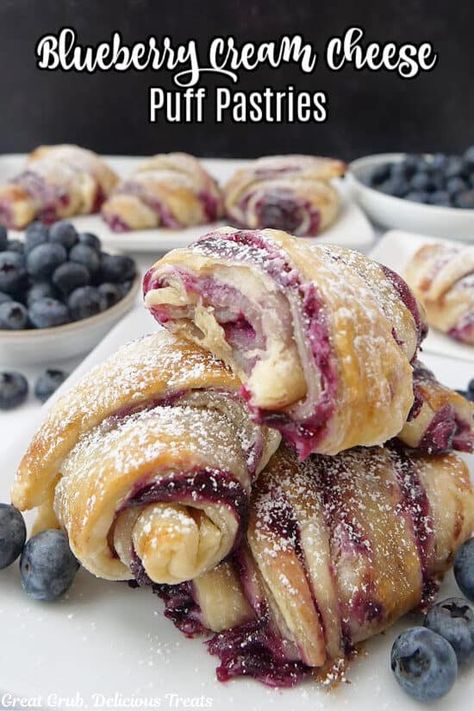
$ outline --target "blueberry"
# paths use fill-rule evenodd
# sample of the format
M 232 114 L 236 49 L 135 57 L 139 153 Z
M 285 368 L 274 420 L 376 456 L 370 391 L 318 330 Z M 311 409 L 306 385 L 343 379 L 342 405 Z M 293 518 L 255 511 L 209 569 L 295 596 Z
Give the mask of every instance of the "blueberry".
M 103 252 L 101 260 L 101 274 L 103 282 L 120 283 L 134 279 L 136 272 L 135 262 L 130 257 L 122 255 L 111 255 Z
M 425 702 L 440 698 L 449 692 L 457 677 L 457 662 L 456 655 L 451 645 L 441 636 L 424 627 L 416 627 L 405 631 L 398 636 L 393 645 L 391 653 L 391 668 L 400 686 L 412 697 L 419 701 Z
M 54 243 L 45 243 L 37 246 L 27 253 L 26 262 L 28 273 L 32 276 L 38 279 L 48 279 L 59 265 L 65 262 L 67 258 L 67 254 L 65 248 L 60 244 Z
M 98 290 L 101 300 L 101 311 L 105 311 L 113 306 L 122 299 L 123 295 L 121 288 L 119 285 L 109 283 L 106 283 L 99 285 Z
M 458 176 L 453 176 L 455 177 L 449 178 L 446 182 L 446 188 L 450 195 L 454 195 L 469 188 L 466 183 L 462 178 Z
M 102 300 L 97 288 L 89 286 L 85 286 L 76 289 L 69 295 L 68 304 L 72 319 L 76 321 L 93 316 L 101 311 Z
M 95 235 L 91 233 L 79 233 L 79 243 L 86 245 L 93 248 L 99 253 L 101 249 L 101 242 L 99 238 Z
M 424 626 L 445 638 L 452 646 L 456 654 L 458 664 L 462 664 L 472 659 L 474 655 L 474 607 L 463 598 L 449 598 L 433 606 L 425 617 Z
M 432 186 L 432 182 L 430 178 L 426 172 L 418 172 L 413 175 L 410 181 L 410 188 L 415 191 L 425 191 L 430 190 Z
M 88 245 L 79 243 L 71 249 L 69 256 L 70 261 L 82 264 L 84 266 L 88 269 L 91 275 L 95 274 L 99 271 L 100 265 L 100 260 L 99 253 L 92 247 Z
M 33 222 L 27 229 L 25 232 L 25 251 L 28 252 L 34 248 L 39 245 L 47 242 L 49 237 L 49 231 L 47 226 L 40 222 Z
M 78 240 L 78 234 L 74 226 L 70 223 L 66 221 L 60 221 L 52 225 L 49 231 L 49 238 L 51 242 L 61 244 L 67 250 L 69 250 L 77 244 Z
M 472 166 L 474 166 L 474 145 L 472 145 L 465 151 L 464 156 L 463 155 L 465 161 Z
M 431 165 L 435 170 L 443 172 L 447 165 L 448 159 L 448 155 L 441 153 L 437 153 L 432 156 Z
M 0 374 L 0 410 L 7 410 L 12 409 L 23 403 L 26 399 L 28 392 L 28 383 L 26 379 L 22 374 L 15 371 L 2 371 Z
M 0 253 L 0 290 L 9 294 L 13 294 L 19 291 L 24 286 L 26 278 L 26 272 L 24 258 L 19 253 L 10 251 Z
M 474 602 L 474 537 L 462 544 L 457 553 L 454 560 L 454 575 L 459 588 L 468 599 Z
M 0 292 L 0 304 L 2 304 L 6 302 L 12 301 L 12 296 L 3 292 Z
M 58 369 L 47 369 L 44 373 L 40 375 L 35 384 L 34 393 L 38 400 L 43 403 L 48 399 L 67 378 L 68 374 Z
M 53 298 L 47 297 L 33 302 L 29 308 L 29 319 L 36 328 L 46 328 L 55 327 L 70 322 L 68 309 L 65 304 Z
M 402 180 L 404 181 L 408 177 L 406 165 L 404 161 L 400 161 L 391 164 L 390 169 L 390 177 L 396 181 Z
M 449 156 L 445 170 L 445 174 L 446 178 L 458 177 L 462 177 L 465 173 L 465 164 L 462 158 L 455 156 Z
M 82 264 L 74 262 L 66 262 L 58 267 L 54 272 L 52 278 L 52 282 L 64 296 L 68 296 L 73 290 L 79 287 L 84 286 L 89 284 L 91 279 L 89 270 Z
M 429 204 L 447 207 L 451 206 L 451 202 L 449 194 L 447 191 L 438 190 L 433 192 L 429 194 Z
M 9 301 L 0 304 L 0 329 L 15 330 L 25 329 L 27 327 L 28 319 L 28 312 L 24 305 L 15 301 Z
M 51 529 L 44 531 L 29 539 L 24 547 L 20 561 L 20 571 L 22 587 L 31 598 L 42 601 L 52 601 L 61 597 L 70 587 L 80 565 L 70 549 L 66 535 L 63 531 Z
M 461 192 L 456 195 L 455 203 L 457 207 L 465 209 L 474 209 L 474 189 L 469 190 L 465 190 Z
M 410 191 L 405 195 L 405 199 L 415 202 L 423 203 L 427 203 L 429 199 L 428 193 L 420 191 Z
M 7 230 L 5 226 L 0 224 L 0 251 L 6 251 L 7 249 L 8 238 L 8 234 Z
M 10 251 L 18 253 L 22 255 L 24 254 L 24 244 L 21 240 L 15 239 L 10 239 L 7 243 L 7 250 Z
M 39 282 L 35 282 L 28 290 L 26 294 L 26 303 L 29 308 L 35 301 L 46 298 L 55 298 L 55 293 L 53 287 L 49 282 L 45 281 L 41 281 Z
M 26 538 L 26 526 L 22 514 L 14 507 L 4 503 L 0 503 L 0 569 L 4 569 L 10 565 L 18 558 L 22 551 Z
M 370 176 L 370 184 L 373 186 L 377 186 L 379 185 L 389 178 L 390 172 L 390 164 L 382 164 L 375 167 Z
M 133 285 L 133 280 L 128 280 L 130 281 L 123 282 L 120 286 L 122 297 L 124 297 L 128 294 L 131 289 Z
M 419 164 L 419 156 L 412 154 L 407 154 L 404 159 L 405 169 L 407 174 L 411 176 L 418 170 Z

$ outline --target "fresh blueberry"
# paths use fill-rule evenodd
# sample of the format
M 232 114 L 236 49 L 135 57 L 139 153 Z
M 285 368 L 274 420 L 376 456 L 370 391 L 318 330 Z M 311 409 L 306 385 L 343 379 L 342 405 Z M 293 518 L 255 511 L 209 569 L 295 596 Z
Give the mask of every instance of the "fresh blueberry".
M 49 231 L 47 226 L 40 222 L 34 222 L 25 230 L 25 252 L 28 252 L 41 244 L 46 243 L 49 237 Z
M 405 161 L 400 161 L 391 164 L 390 169 L 390 177 L 396 182 L 401 180 L 401 181 L 405 182 L 406 178 L 408 177 L 408 173 Z
M 7 250 L 10 251 L 15 252 L 22 255 L 24 254 L 24 244 L 21 240 L 15 239 L 10 239 L 7 243 Z
M 105 311 L 113 306 L 122 299 L 123 295 L 120 286 L 116 284 L 106 283 L 99 285 L 98 290 L 100 296 L 101 302 L 101 311 Z
M 454 177 L 463 177 L 465 173 L 465 164 L 462 158 L 457 156 L 449 156 L 445 170 L 445 175 L 447 179 Z
M 3 292 L 0 292 L 0 304 L 2 304 L 6 302 L 12 301 L 12 296 Z
M 69 250 L 77 244 L 78 240 L 78 234 L 74 226 L 70 223 L 66 221 L 55 222 L 50 228 L 49 233 L 49 238 L 51 242 L 61 244 L 67 250 Z
M 20 561 L 20 571 L 22 587 L 31 598 L 42 601 L 52 601 L 58 599 L 69 589 L 80 565 L 70 549 L 66 534 L 62 531 L 54 529 L 48 529 L 29 539 L 23 549 Z
M 457 584 L 464 595 L 470 600 L 474 602 L 474 538 L 471 538 L 460 547 L 454 559 L 454 574 Z
M 419 156 L 412 154 L 407 154 L 404 159 L 405 169 L 408 175 L 413 175 L 418 170 L 419 164 Z
M 82 264 L 84 266 L 88 269 L 91 275 L 95 274 L 99 271 L 100 265 L 100 259 L 99 254 L 96 249 L 86 244 L 79 243 L 71 249 L 69 256 L 70 261 Z
M 70 322 L 68 309 L 65 304 L 53 298 L 46 297 L 33 302 L 29 308 L 29 317 L 32 324 L 37 328 L 46 328 L 55 327 Z
M 442 172 L 445 170 L 448 160 L 448 156 L 442 153 L 437 153 L 432 156 L 431 164 L 435 170 Z
M 24 305 L 15 301 L 8 301 L 0 304 L 0 329 L 15 330 L 25 329 L 27 327 L 28 319 L 28 312 Z
M 451 206 L 451 201 L 448 191 L 438 190 L 433 192 L 429 196 L 429 204 L 440 206 L 447 207 Z
M 0 251 L 6 251 L 7 249 L 8 238 L 8 234 L 7 230 L 5 226 L 0 224 Z
M 8 251 L 0 253 L 0 290 L 9 294 L 14 294 L 22 289 L 25 283 L 26 275 L 25 265 L 23 256 L 16 252 Z
M 99 253 L 101 249 L 101 242 L 99 238 L 94 234 L 85 232 L 79 234 L 79 243 L 86 245 L 93 248 Z
M 63 263 L 67 260 L 67 254 L 65 249 L 61 244 L 53 243 L 40 244 L 27 253 L 26 262 L 28 273 L 33 277 L 37 279 L 48 279 L 59 265 Z
M 22 551 L 26 540 L 26 526 L 22 514 L 14 507 L 4 503 L 0 503 L 0 569 L 4 569 L 10 565 L 18 558 Z
M 66 262 L 58 267 L 54 272 L 52 278 L 52 282 L 64 296 L 68 296 L 73 290 L 79 287 L 88 285 L 91 279 L 89 270 L 82 264 L 74 262 Z
M 474 607 L 463 598 L 450 598 L 434 605 L 425 617 L 424 626 L 445 638 L 451 645 L 456 653 L 458 664 L 463 664 L 471 660 L 474 655 Z
M 474 189 L 466 190 L 461 192 L 456 195 L 455 202 L 456 206 L 460 208 L 467 209 L 474 209 Z
M 131 280 L 135 277 L 136 271 L 135 263 L 132 258 L 122 255 L 111 255 L 103 252 L 101 260 L 101 274 L 103 282 L 120 283 Z
M 472 166 L 474 166 L 474 145 L 472 145 L 465 151 L 464 156 L 464 160 Z
M 410 191 L 405 195 L 405 199 L 415 202 L 422 203 L 427 203 L 429 199 L 429 194 L 425 192 L 419 191 Z
M 412 697 L 418 701 L 425 702 L 441 698 L 448 693 L 456 680 L 458 669 L 456 655 L 451 645 L 440 635 L 424 627 L 415 627 L 401 633 L 394 642 L 391 653 L 391 668 L 400 686 Z
M 76 289 L 71 293 L 68 299 L 68 305 L 71 316 L 74 321 L 81 320 L 92 316 L 100 312 L 102 302 L 101 297 L 97 289 L 91 286 L 84 286 Z
M 43 403 L 48 399 L 67 378 L 68 374 L 58 369 L 47 369 L 44 373 L 40 375 L 35 384 L 34 393 L 38 400 Z
M 418 172 L 413 175 L 410 181 L 410 186 L 411 190 L 415 191 L 419 191 L 423 192 L 432 189 L 432 181 L 426 172 Z
M 26 399 L 28 392 L 28 383 L 26 379 L 22 374 L 15 371 L 2 371 L 0 374 L 0 410 L 7 410 L 12 409 L 23 403 Z
M 39 281 L 31 285 L 26 294 L 26 303 L 29 308 L 35 301 L 46 298 L 55 298 L 55 293 L 53 287 L 49 282 L 45 281 Z
M 468 187 L 465 181 L 461 177 L 456 176 L 449 178 L 446 182 L 446 188 L 450 195 L 455 195 L 460 192 L 465 191 Z

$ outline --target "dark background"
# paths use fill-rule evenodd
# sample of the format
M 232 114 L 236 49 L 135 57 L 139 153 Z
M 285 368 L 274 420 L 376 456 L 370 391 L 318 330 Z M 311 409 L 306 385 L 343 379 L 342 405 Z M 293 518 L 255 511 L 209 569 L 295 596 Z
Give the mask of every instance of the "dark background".
M 25 152 L 40 143 L 75 142 L 105 153 L 144 154 L 181 149 L 198 155 L 248 157 L 260 154 L 297 151 L 311 153 L 333 154 L 345 158 L 376 152 L 395 150 L 458 152 L 474 141 L 474 48 L 474 4 L 472 0 L 370 0 L 239 0 L 154 0 L 0 0 L 0 152 Z M 341 34 L 350 24 L 363 26 L 370 41 L 432 42 L 440 57 L 435 70 L 408 81 L 388 72 L 353 71 L 329 72 L 321 60 L 313 76 L 304 76 L 292 64 L 277 71 L 264 67 L 250 74 L 243 72 L 237 89 L 258 89 L 268 84 L 283 90 L 288 84 L 310 91 L 324 90 L 328 93 L 329 119 L 325 124 L 249 125 L 227 123 L 215 124 L 210 110 L 205 124 L 148 124 L 148 85 L 171 87 L 169 74 L 146 72 L 79 74 L 41 71 L 36 68 L 34 48 L 40 36 L 66 26 L 75 27 L 83 44 L 107 40 L 113 30 L 120 30 L 127 42 L 143 40 L 149 35 L 169 35 L 177 42 L 196 37 L 203 57 L 210 37 L 231 34 L 239 41 L 263 41 L 277 38 L 282 34 L 302 33 L 322 53 L 328 37 Z

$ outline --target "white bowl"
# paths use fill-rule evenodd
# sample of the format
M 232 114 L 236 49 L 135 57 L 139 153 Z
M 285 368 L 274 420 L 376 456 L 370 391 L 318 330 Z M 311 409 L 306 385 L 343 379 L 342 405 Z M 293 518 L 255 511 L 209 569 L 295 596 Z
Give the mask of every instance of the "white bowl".
M 364 157 L 351 162 L 346 177 L 352 197 L 356 200 L 372 220 L 383 227 L 405 230 L 431 236 L 469 241 L 474 241 L 474 209 L 466 209 L 427 205 L 388 195 L 368 186 L 368 179 L 375 167 L 381 164 L 401 161 L 407 154 L 399 153 L 388 153 Z
M 130 291 L 116 304 L 107 310 L 96 315 L 79 321 L 51 328 L 40 329 L 10 330 L 0 329 L 0 361 L 11 364 L 26 365 L 48 363 L 81 355 L 91 351 L 102 339 L 106 334 L 134 305 L 137 293 L 141 284 L 141 277 L 139 273 L 135 278 Z

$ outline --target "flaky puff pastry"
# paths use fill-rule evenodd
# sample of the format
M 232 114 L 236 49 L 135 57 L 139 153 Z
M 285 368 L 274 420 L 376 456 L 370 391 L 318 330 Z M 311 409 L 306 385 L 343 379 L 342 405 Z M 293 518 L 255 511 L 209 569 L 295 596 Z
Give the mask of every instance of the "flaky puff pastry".
M 244 382 L 244 394 L 255 419 L 278 429 L 298 450 L 303 457 L 313 452 L 334 454 L 354 446 L 381 444 L 401 431 L 413 404 L 412 360 L 425 333 L 423 315 L 409 289 L 400 277 L 357 252 L 327 245 L 312 246 L 283 232 L 273 230 L 253 231 L 222 228 L 204 236 L 186 248 L 171 251 L 150 269 L 144 280 L 145 303 L 156 319 L 168 329 L 201 345 L 226 362 Z
M 425 308 L 429 324 L 457 340 L 474 345 L 474 247 L 460 244 L 431 243 L 421 246 L 409 261 L 405 269 L 405 278 Z
M 6 185 L 0 186 L 0 222 L 10 228 L 22 229 L 35 219 L 48 223 L 74 215 L 94 213 L 98 210 L 117 182 L 118 178 L 114 172 L 101 158 L 91 151 L 77 146 L 64 144 L 53 146 L 42 146 L 34 150 L 29 156 L 24 171 Z
M 279 435 L 251 423 L 237 392 L 241 383 L 223 364 L 199 348 L 162 331 L 125 346 L 89 374 L 56 402 L 22 459 L 12 491 L 12 501 L 21 510 L 40 507 L 39 527 L 51 526 L 54 520 L 67 531 L 73 552 L 88 570 L 100 577 L 112 580 L 132 579 L 137 566 L 143 566 L 154 583 L 179 583 L 217 565 L 237 544 L 246 526 L 251 483 L 279 444 Z
M 284 155 L 260 158 L 237 170 L 224 187 L 224 203 L 226 215 L 232 224 L 251 229 L 273 228 L 285 230 L 299 236 L 315 236 L 332 224 L 337 216 L 340 206 L 340 197 L 338 191 L 330 184 L 330 180 L 343 175 L 347 166 L 341 161 L 333 159 L 301 155 Z
M 140 230 L 158 227 L 179 228 L 216 221 L 222 215 L 222 200 L 220 190 L 216 182 L 195 157 L 184 153 L 158 154 L 145 161 L 138 166 L 131 176 L 118 185 L 112 196 L 105 203 L 102 210 L 102 217 L 114 231 Z
M 166 615 L 187 633 L 209 630 L 219 633 L 209 642 L 210 651 L 222 660 L 217 674 L 221 680 L 240 675 L 251 675 L 270 685 L 291 685 L 316 669 L 323 680 L 339 675 L 356 644 L 382 631 L 410 609 L 430 603 L 437 589 L 437 582 L 449 566 L 458 547 L 471 535 L 474 525 L 474 495 L 465 463 L 455 455 L 417 455 L 401 448 L 358 448 L 333 457 L 315 455 L 301 464 L 291 450 L 281 446 L 253 488 L 247 541 L 231 560 L 183 587 L 158 586 L 154 590 L 166 600 Z

